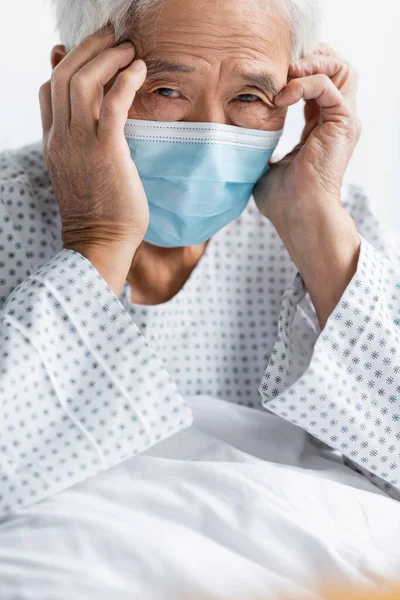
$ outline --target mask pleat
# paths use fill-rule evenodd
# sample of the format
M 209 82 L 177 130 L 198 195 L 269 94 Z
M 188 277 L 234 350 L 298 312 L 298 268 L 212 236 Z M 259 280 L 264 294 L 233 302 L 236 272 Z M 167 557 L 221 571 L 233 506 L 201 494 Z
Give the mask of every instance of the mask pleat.
M 280 132 L 262 132 L 225 125 L 153 122 L 128 120 L 125 131 L 131 155 L 140 175 L 149 204 L 150 214 L 150 224 L 144 239 L 151 243 L 165 247 L 188 246 L 203 243 L 243 212 L 250 198 L 255 184 L 268 171 L 268 162 L 278 142 Z

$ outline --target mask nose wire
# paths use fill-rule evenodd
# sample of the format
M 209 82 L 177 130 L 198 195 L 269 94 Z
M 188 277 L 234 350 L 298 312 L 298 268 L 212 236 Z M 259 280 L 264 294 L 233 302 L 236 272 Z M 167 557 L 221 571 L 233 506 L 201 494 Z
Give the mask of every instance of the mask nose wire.
M 267 131 L 248 129 L 230 125 L 179 121 L 175 122 L 168 122 L 127 119 L 125 127 L 125 135 L 127 139 L 152 141 L 179 142 L 217 143 L 258 150 L 268 150 L 276 147 L 284 129 L 276 131 Z

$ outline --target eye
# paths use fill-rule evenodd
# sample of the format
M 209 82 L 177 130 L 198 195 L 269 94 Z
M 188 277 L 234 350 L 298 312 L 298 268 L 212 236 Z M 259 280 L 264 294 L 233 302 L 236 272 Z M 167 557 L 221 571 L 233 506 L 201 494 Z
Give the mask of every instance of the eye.
M 237 97 L 237 101 L 250 103 L 258 101 L 261 99 L 259 97 L 253 94 L 242 94 Z
M 155 93 L 164 97 L 171 98 L 178 98 L 180 97 L 180 93 L 176 90 L 169 88 L 168 88 L 162 87 L 164 88 L 159 88 L 155 90 Z

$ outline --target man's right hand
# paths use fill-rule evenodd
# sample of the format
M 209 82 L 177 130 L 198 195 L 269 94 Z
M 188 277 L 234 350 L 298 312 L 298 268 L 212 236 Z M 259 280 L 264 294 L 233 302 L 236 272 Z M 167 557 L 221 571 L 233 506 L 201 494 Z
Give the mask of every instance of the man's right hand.
M 43 129 L 43 155 L 60 209 L 63 246 L 81 253 L 94 264 L 116 295 L 120 294 L 136 250 L 142 241 L 148 226 L 149 210 L 145 192 L 124 135 L 124 128 L 128 113 L 136 93 L 143 83 L 146 75 L 146 64 L 140 60 L 133 61 L 135 53 L 134 46 L 128 42 L 114 47 L 114 33 L 112 29 L 106 34 L 100 32 L 89 36 L 63 58 L 53 71 L 51 79 L 41 86 L 39 95 Z M 104 89 L 114 76 L 114 82 L 106 94 Z

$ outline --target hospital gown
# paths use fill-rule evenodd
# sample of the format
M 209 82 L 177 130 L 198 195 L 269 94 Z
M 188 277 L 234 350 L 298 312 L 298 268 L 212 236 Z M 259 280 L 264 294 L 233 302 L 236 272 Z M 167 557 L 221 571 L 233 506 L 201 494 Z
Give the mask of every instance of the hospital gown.
M 356 223 L 362 244 L 357 271 L 321 333 L 312 303 L 301 277 L 271 223 L 259 213 L 252 198 L 244 213 L 214 236 L 186 284 L 171 301 L 155 306 L 141 306 L 130 302 L 131 289 L 126 282 L 118 299 L 91 263 L 79 253 L 62 248 L 60 215 L 38 143 L 0 154 L 0 512 L 9 513 L 61 491 L 127 459 L 191 425 L 193 418 L 184 395 L 208 394 L 261 410 L 268 410 L 301 427 L 317 440 L 340 452 L 349 466 L 359 471 L 397 500 L 400 496 L 400 240 L 392 229 L 379 223 L 365 194 L 355 186 L 344 186 L 343 201 Z

